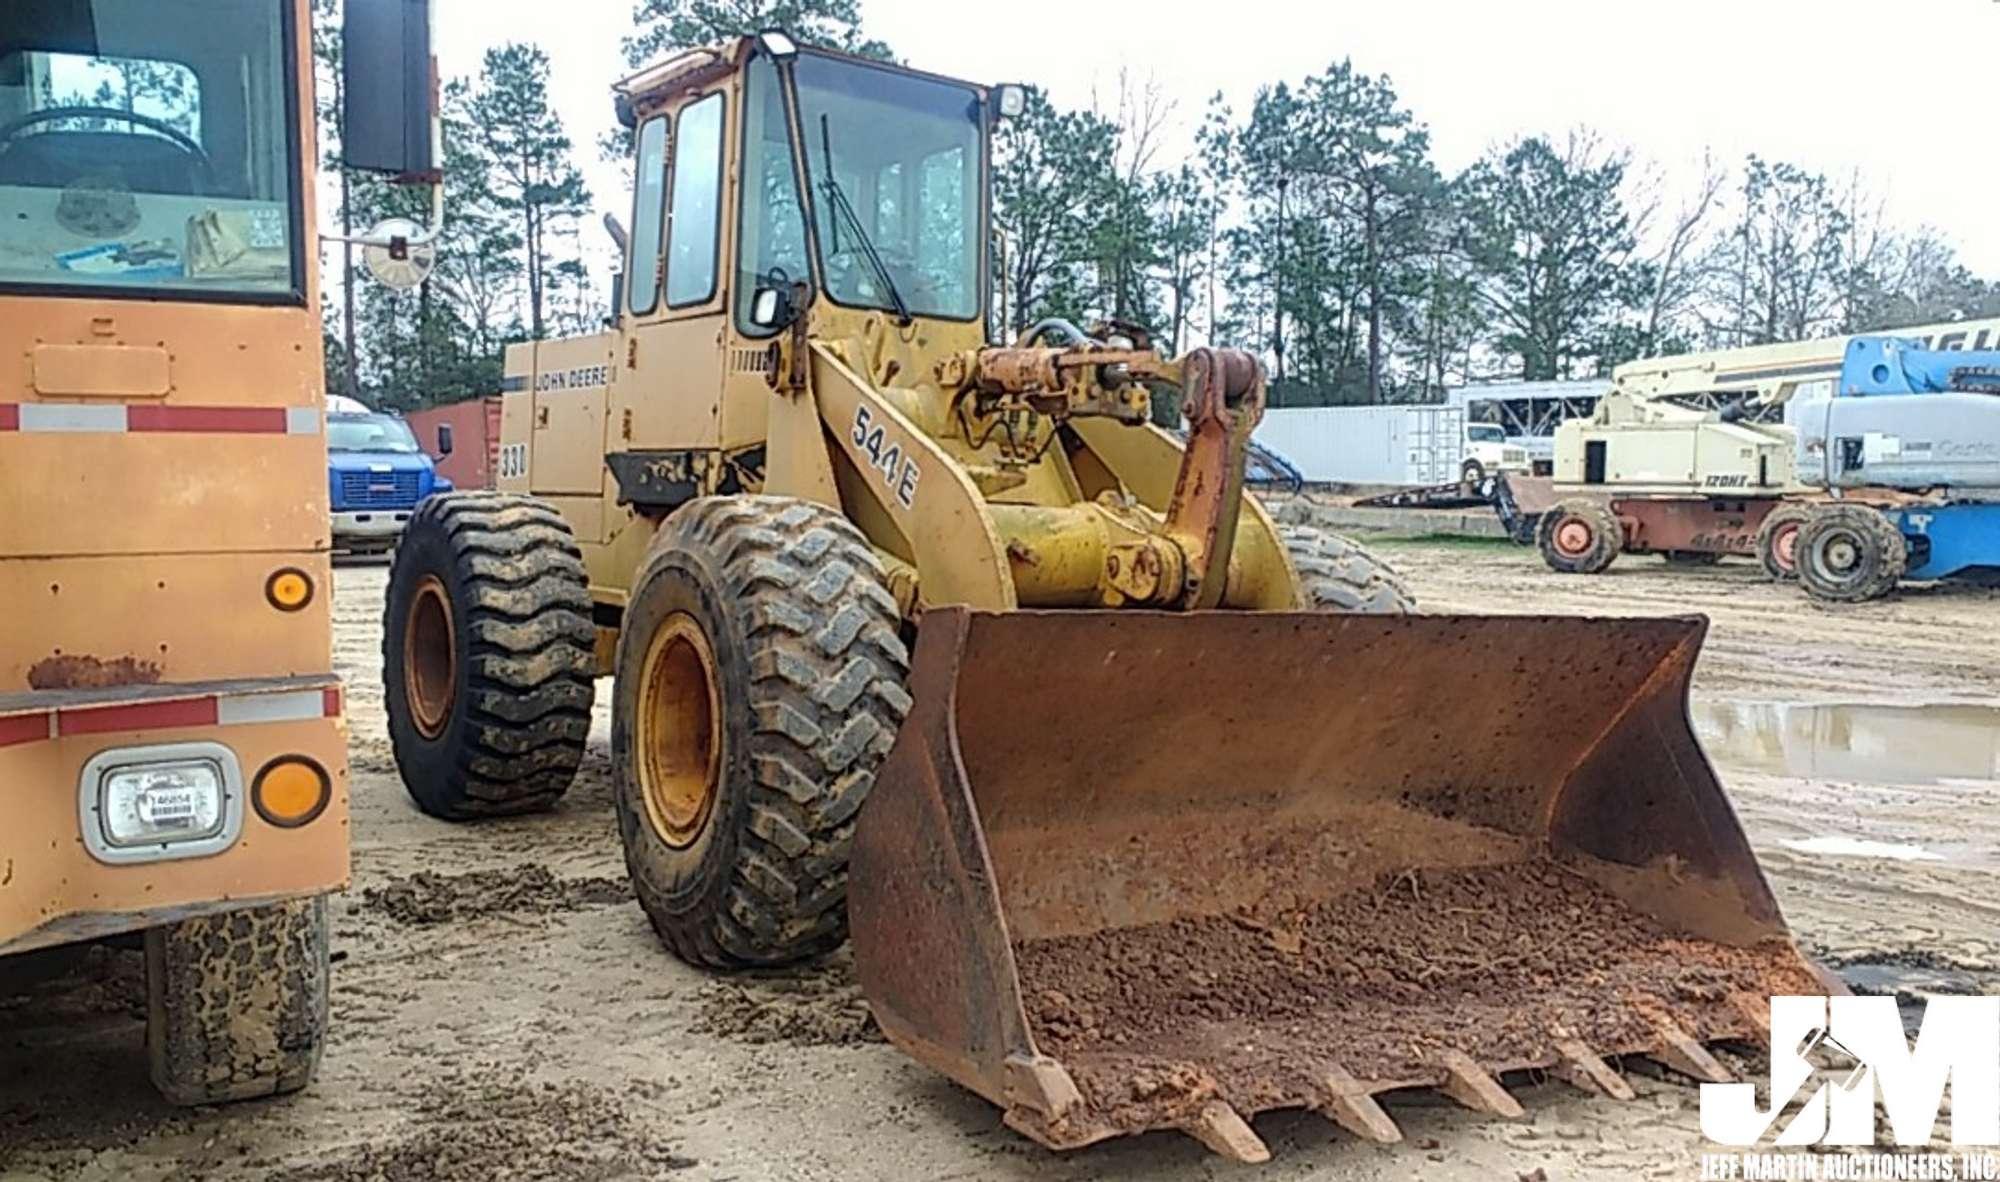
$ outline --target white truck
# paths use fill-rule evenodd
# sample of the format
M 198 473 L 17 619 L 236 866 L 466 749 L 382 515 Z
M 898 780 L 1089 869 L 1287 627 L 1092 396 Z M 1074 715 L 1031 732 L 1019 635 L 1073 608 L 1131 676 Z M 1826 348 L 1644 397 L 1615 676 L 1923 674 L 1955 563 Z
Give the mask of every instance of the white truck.
M 1532 462 L 1528 450 L 1523 446 L 1509 442 L 1503 426 L 1493 423 L 1467 422 L 1465 426 L 1460 471 L 1462 482 L 1469 486 L 1478 487 L 1488 476 L 1504 472 L 1525 474 L 1531 472 Z

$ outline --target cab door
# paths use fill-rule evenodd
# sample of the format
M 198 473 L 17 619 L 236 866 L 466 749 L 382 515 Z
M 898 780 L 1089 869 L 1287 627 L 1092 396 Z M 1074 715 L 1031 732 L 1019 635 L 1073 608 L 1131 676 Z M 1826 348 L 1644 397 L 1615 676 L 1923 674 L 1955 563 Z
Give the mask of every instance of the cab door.
M 627 269 L 627 334 L 624 355 L 616 358 L 609 449 L 615 452 L 676 452 L 722 447 L 718 410 L 723 375 L 726 292 L 723 282 L 726 136 L 731 123 L 728 92 L 719 90 L 692 97 L 677 109 L 645 121 L 637 131 L 634 225 Z

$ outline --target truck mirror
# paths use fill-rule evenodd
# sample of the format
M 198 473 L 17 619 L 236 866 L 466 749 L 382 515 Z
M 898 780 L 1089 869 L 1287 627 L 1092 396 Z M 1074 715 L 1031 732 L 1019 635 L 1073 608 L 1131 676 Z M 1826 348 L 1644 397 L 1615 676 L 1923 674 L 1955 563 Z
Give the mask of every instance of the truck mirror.
M 437 452 L 440 458 L 449 456 L 453 453 L 454 447 L 453 430 L 450 424 L 440 423 L 436 429 Z
M 343 34 L 343 159 L 349 168 L 385 174 L 412 183 L 434 183 L 441 179 L 437 148 L 438 95 L 432 50 L 430 0 L 346 0 Z
M 782 328 L 791 321 L 790 298 L 782 288 L 766 287 L 757 291 L 753 299 L 750 318 L 753 324 L 761 328 Z

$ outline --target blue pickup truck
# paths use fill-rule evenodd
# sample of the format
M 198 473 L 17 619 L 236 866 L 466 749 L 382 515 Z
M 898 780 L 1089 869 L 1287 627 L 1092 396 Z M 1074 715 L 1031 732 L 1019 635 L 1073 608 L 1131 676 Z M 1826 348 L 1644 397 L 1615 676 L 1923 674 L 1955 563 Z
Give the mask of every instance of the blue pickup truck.
M 452 490 L 452 482 L 438 473 L 431 457 L 424 452 L 408 424 L 394 415 L 369 411 L 348 399 L 341 399 L 328 407 L 327 434 L 333 549 L 353 553 L 380 552 L 393 547 L 419 502 L 433 494 Z M 447 454 L 451 448 L 447 429 L 441 429 L 440 449 Z

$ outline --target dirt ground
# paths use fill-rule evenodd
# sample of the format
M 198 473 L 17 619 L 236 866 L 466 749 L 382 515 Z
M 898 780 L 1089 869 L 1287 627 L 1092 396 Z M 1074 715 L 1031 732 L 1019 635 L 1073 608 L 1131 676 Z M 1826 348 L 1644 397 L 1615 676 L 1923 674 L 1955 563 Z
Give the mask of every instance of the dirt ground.
M 879 1041 L 843 959 L 797 974 L 714 979 L 667 957 L 627 892 L 608 796 L 608 685 L 582 778 L 554 815 L 461 828 L 421 817 L 398 783 L 384 730 L 378 667 L 382 566 L 338 571 L 336 662 L 351 691 L 354 888 L 335 902 L 332 1036 L 317 1083 L 300 1096 L 215 1110 L 174 1112 L 150 1094 L 141 1039 L 143 1001 L 128 953 L 94 953 L 68 986 L 0 1000 L 0 1178 L 414 1180 L 675 1178 L 695 1182 L 846 1179 L 1200 1179 L 1238 1170 L 1184 1136 L 1155 1133 L 1055 1156 L 1003 1127 L 994 1109 Z M 1794 704 L 2000 703 L 1994 632 L 2000 593 L 1967 588 L 1920 589 L 1867 609 L 1819 610 L 1745 563 L 1690 572 L 1629 558 L 1601 578 L 1553 577 L 1530 552 L 1497 546 L 1387 541 L 1381 545 L 1431 612 L 1638 614 L 1705 613 L 1715 621 L 1697 677 L 1697 716 L 1721 720 Z M 1799 939 L 1860 985 L 2000 993 L 2000 786 L 1991 775 L 1898 782 L 1895 743 L 1872 755 L 1889 772 L 1862 777 L 1807 775 L 1767 758 L 1777 740 L 1718 736 L 1708 745 Z M 1529 1115 L 1516 1123 L 1475 1116 L 1427 1093 L 1385 1098 L 1408 1140 L 1400 1146 L 1370 1146 L 1307 1112 L 1271 1113 L 1255 1122 L 1274 1154 L 1263 1179 L 1694 1178 L 1701 1149 L 1694 1087 L 1634 1069 L 1635 1102 L 1590 1099 L 1557 1083 L 1511 1080 Z M 1809 852 L 1798 844 L 1834 837 L 1921 848 L 1928 861 Z

